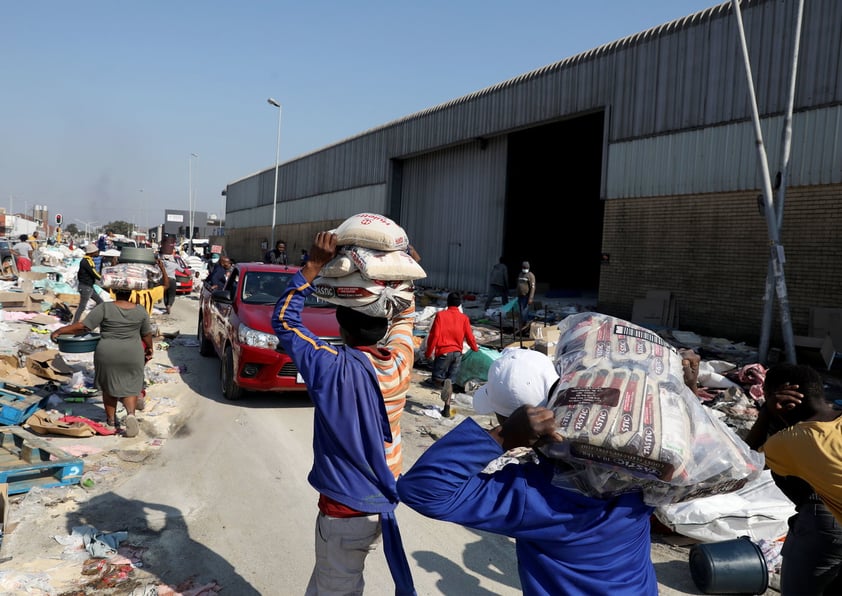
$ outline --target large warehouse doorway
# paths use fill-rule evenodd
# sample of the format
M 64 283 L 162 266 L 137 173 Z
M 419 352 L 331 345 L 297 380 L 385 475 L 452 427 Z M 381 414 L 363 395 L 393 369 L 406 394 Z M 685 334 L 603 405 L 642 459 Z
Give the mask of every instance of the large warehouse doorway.
M 599 285 L 604 209 L 600 196 L 603 144 L 604 113 L 600 112 L 515 133 L 509 136 L 504 238 L 504 257 L 513 276 L 524 259 L 529 261 L 540 291 L 549 292 L 549 297 L 584 295 L 596 296 Z

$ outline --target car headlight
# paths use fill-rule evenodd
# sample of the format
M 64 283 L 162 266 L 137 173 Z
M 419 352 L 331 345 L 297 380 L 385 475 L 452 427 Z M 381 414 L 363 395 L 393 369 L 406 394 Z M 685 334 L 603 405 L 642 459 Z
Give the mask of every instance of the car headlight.
M 240 343 L 245 345 L 264 348 L 273 350 L 276 349 L 278 342 L 277 336 L 255 330 L 241 323 L 238 329 L 238 335 Z

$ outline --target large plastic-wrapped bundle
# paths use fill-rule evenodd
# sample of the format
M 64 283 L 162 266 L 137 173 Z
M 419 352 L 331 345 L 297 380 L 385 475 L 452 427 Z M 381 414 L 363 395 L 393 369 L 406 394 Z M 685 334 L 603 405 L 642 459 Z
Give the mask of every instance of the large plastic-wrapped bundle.
M 542 447 L 544 454 L 571 463 L 571 470 L 557 474 L 556 483 L 596 496 L 606 496 L 641 489 L 648 504 L 656 506 L 738 489 L 761 472 L 765 463 L 762 454 L 750 450 L 743 440 L 704 406 L 684 383 L 681 359 L 677 351 L 654 332 L 623 320 L 598 313 L 587 312 L 569 316 L 559 324 L 560 335 L 553 358 L 561 379 L 548 403 L 555 413 L 557 432 L 565 440 Z
M 427 276 L 424 270 L 406 251 L 410 245 L 403 229 L 390 219 L 377 214 L 358 214 L 349 218 L 336 229 L 338 245 L 336 257 L 323 267 L 319 277 L 313 283 L 316 295 L 330 303 L 352 308 L 370 316 L 390 318 L 406 309 L 412 300 L 414 290 L 413 281 Z
M 120 263 L 102 268 L 102 286 L 107 289 L 118 290 L 142 290 L 160 284 L 162 280 L 162 274 L 158 266 L 136 263 Z

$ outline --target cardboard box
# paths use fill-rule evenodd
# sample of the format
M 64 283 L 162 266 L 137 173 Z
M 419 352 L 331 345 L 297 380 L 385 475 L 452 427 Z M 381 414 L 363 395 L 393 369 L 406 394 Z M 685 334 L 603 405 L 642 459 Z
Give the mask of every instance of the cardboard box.
M 670 291 L 664 290 L 648 290 L 645 298 L 634 299 L 631 322 L 635 323 L 648 328 L 663 328 L 674 329 L 679 327 L 677 301 Z
M 646 298 L 636 298 L 633 303 L 632 315 L 631 322 L 648 328 L 655 327 L 664 327 L 663 323 L 668 306 L 663 300 Z
M 56 298 L 68 306 L 78 306 L 80 301 L 80 295 L 78 294 L 58 293 Z
M 543 323 L 535 322 L 530 323 L 530 339 L 543 342 L 544 343 L 557 343 L 560 337 L 560 331 L 557 325 L 544 325 Z
M 26 359 L 26 369 L 31 373 L 39 377 L 63 383 L 67 382 L 67 377 L 74 372 L 61 357 L 58 350 L 45 350 L 29 355 Z
M 14 307 L 23 306 L 27 300 L 27 294 L 22 292 L 10 291 L 0 291 L 0 304 L 5 309 L 9 310 Z

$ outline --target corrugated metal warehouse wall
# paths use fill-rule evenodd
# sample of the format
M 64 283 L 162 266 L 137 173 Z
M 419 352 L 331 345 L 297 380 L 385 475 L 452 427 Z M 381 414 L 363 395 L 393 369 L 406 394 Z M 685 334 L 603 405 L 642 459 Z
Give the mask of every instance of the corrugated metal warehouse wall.
M 404 163 L 401 212 L 408 223 L 406 230 L 414 244 L 423 248 L 423 265 L 428 276 L 421 284 L 482 292 L 487 289 L 487 272 L 502 254 L 503 212 L 505 196 L 506 146 L 505 137 L 483 144 L 475 142 L 408 160 Z
M 699 280 L 729 260 L 719 254 L 735 236 L 752 239 L 736 271 L 720 272 L 728 284 L 686 284 L 682 306 L 687 316 L 708 312 L 704 302 L 725 304 L 733 294 L 743 296 L 749 306 L 741 319 L 721 332 L 751 335 L 759 328 L 761 284 L 740 274 L 743 269 L 766 271 L 765 225 L 761 217 L 732 218 L 730 212 L 756 211 L 758 173 L 746 84 L 735 21 L 729 2 L 584 53 L 379 127 L 282 165 L 279 188 L 279 235 L 295 245 L 309 243 L 303 223 L 331 222 L 366 209 L 392 215 L 425 245 L 424 265 L 436 285 L 458 284 L 474 290 L 500 251 L 493 243 L 505 226 L 492 203 L 482 202 L 481 191 L 497 198 L 505 165 L 488 177 L 498 148 L 507 146 L 507 135 L 601 109 L 608 110 L 601 196 L 606 199 L 603 249 L 612 254 L 611 267 L 603 270 L 599 285 L 601 305 L 625 315 L 633 299 L 654 284 L 653 273 L 672 271 L 689 256 L 680 250 L 637 251 L 637 245 L 658 246 L 663 228 L 650 226 L 668 212 L 670 226 L 688 229 L 679 239 L 690 249 Z M 839 207 L 838 188 L 829 193 L 819 186 L 840 182 L 838 136 L 842 90 L 840 63 L 842 1 L 814 0 L 806 3 L 798 69 L 791 179 L 793 201 L 787 205 L 784 228 L 789 250 L 799 254 L 804 238 L 786 231 L 807 221 L 788 213 Z M 795 1 L 755 0 L 741 3 L 772 174 L 777 170 L 781 116 L 785 106 L 796 7 Z M 264 222 L 271 221 L 273 168 L 231 184 L 227 189 L 228 245 L 269 234 Z M 842 266 L 842 242 L 837 234 L 827 237 L 825 254 L 836 255 L 830 275 L 793 272 L 794 283 L 813 288 L 812 296 L 840 304 L 838 290 L 825 287 Z M 793 300 L 793 324 L 803 332 L 811 297 Z M 448 247 L 468 240 L 493 254 L 477 257 Z M 486 153 L 477 153 L 471 142 L 481 138 L 490 145 Z M 633 221 L 639 225 L 626 237 L 613 237 Z M 528 244 L 530 229 L 508 240 Z M 454 221 L 467 215 L 470 222 L 456 227 L 447 222 L 452 213 Z M 637 231 L 649 229 L 656 238 L 642 238 Z M 618 262 L 624 263 L 622 275 L 616 275 Z M 395 167 L 401 167 L 402 176 L 393 177 Z M 562 233 L 564 221 L 553 222 Z M 712 248 L 711 237 L 722 243 Z

